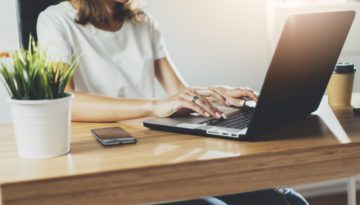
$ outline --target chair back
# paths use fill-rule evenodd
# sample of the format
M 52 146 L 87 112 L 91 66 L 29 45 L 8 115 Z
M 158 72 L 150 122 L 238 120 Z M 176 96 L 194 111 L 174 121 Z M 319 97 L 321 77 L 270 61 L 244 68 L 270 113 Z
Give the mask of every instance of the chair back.
M 40 13 L 44 10 L 51 5 L 52 5 L 56 4 L 60 2 L 60 0 L 17 0 L 18 10 L 18 24 L 20 35 L 19 33 L 20 41 L 20 45 L 24 46 L 26 48 L 28 47 L 29 37 L 31 35 L 37 40 L 36 30 L 37 20 Z

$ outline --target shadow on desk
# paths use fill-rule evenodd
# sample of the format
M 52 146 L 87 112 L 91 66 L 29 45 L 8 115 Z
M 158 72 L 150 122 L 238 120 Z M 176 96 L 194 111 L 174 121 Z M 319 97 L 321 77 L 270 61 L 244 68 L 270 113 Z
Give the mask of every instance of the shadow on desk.
M 288 139 L 293 139 L 295 140 L 301 138 L 326 138 L 330 135 L 333 135 L 332 132 L 327 125 L 320 116 L 316 115 L 311 115 L 311 116 L 291 122 L 273 131 L 268 132 L 261 137 L 261 141 L 272 141 Z
M 333 139 L 343 144 L 352 142 L 349 136 L 357 136 L 360 131 L 360 116 L 354 114 L 351 108 L 333 109 L 327 106 L 323 106 L 320 110 L 313 115 L 306 118 L 294 121 L 280 128 L 269 133 L 264 135 L 263 140 L 265 141 L 289 139 L 310 138 L 323 138 L 328 140 Z

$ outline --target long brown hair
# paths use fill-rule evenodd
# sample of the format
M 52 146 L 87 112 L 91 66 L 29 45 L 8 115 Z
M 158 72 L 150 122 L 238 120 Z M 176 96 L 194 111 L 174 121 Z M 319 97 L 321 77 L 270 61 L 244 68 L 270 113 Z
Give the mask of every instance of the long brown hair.
M 105 0 L 78 0 L 78 13 L 77 17 L 76 22 L 82 25 L 89 23 L 96 25 L 107 25 L 109 20 L 106 11 L 106 5 L 102 2 Z M 115 3 L 115 11 L 113 16 L 114 20 L 124 20 L 129 19 L 137 21 L 141 21 L 143 18 L 144 12 L 137 6 L 136 1 L 138 0 L 129 0 L 127 4 Z

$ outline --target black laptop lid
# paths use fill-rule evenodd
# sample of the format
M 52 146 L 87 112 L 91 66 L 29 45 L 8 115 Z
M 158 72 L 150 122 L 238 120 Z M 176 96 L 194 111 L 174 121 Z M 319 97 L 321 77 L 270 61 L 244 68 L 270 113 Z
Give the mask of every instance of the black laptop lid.
M 295 15 L 288 18 L 263 85 L 257 106 L 247 134 L 250 135 L 256 135 L 295 119 L 308 115 L 316 110 L 320 103 L 333 70 L 336 64 L 350 29 L 355 16 L 355 11 L 347 11 L 343 12 L 332 12 Z

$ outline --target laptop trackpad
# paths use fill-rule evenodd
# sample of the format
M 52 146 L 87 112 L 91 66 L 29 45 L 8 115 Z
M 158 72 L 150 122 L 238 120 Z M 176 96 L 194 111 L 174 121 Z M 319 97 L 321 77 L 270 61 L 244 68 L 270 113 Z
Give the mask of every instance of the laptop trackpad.
M 200 127 L 201 127 L 205 126 L 201 124 L 194 124 L 186 123 L 182 123 L 177 125 L 176 126 L 176 127 L 188 129 L 196 129 Z
M 206 130 L 207 134 L 219 136 L 224 136 L 237 138 L 240 135 L 245 135 L 247 131 L 247 128 L 239 130 L 240 129 L 226 128 L 222 127 L 218 127 L 214 126 Z

